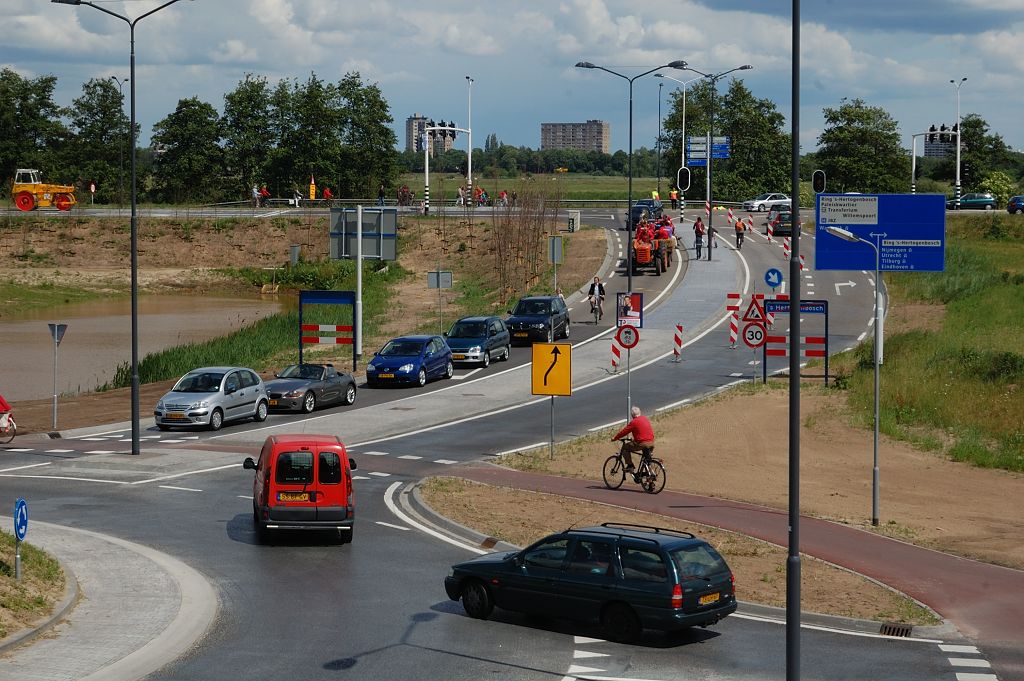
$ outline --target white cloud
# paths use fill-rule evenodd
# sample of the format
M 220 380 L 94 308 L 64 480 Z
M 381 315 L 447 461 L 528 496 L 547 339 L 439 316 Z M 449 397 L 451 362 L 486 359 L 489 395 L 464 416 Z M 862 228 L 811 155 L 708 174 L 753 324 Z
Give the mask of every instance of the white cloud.
M 211 53 L 211 57 L 215 62 L 222 63 L 249 63 L 257 61 L 258 57 L 258 51 L 254 48 L 250 47 L 240 40 L 235 39 L 231 39 L 221 43 L 216 50 Z

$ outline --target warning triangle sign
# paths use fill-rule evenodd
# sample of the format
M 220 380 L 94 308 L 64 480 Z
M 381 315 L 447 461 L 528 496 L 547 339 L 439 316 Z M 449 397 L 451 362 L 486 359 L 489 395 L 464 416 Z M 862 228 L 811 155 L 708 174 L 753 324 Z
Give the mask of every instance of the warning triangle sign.
M 746 322 L 766 322 L 766 316 L 763 308 L 760 304 L 757 298 L 752 298 L 742 319 Z

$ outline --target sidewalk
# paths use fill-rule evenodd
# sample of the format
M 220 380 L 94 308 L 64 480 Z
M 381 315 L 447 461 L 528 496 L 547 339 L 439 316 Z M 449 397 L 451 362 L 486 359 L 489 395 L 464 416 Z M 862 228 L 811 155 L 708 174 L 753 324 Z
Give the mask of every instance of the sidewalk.
M 825 520 L 801 517 L 800 548 L 801 552 L 844 567 L 888 585 L 929 606 L 953 623 L 965 636 L 1019 651 L 1024 635 L 1024 572 L 952 556 Z M 734 501 L 667 491 L 651 496 L 638 489 L 609 490 L 599 481 L 527 473 L 492 465 L 460 468 L 459 475 L 468 479 L 488 484 L 559 495 L 621 506 L 714 526 L 748 535 L 783 546 L 788 546 L 788 515 L 786 511 Z
M 65 612 L 60 611 L 39 629 L 29 645 L 26 641 L 0 643 L 0 678 L 22 681 L 133 681 L 144 677 L 185 653 L 212 623 L 217 609 L 217 593 L 202 575 L 175 558 L 141 545 L 90 531 L 32 521 L 27 540 L 55 556 L 66 567 L 68 580 L 77 580 L 78 602 Z

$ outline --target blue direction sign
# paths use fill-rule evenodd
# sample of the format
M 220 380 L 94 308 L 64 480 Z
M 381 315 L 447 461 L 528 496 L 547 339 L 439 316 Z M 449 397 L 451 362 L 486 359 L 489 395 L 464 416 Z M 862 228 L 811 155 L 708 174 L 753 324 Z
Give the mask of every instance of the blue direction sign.
M 945 197 L 937 194 L 818 194 L 816 216 L 815 267 L 820 270 L 875 270 L 875 245 L 879 250 L 879 269 L 883 271 L 944 271 L 945 233 Z M 829 227 L 840 228 L 869 243 L 850 241 L 827 232 Z
M 707 158 L 690 158 L 687 162 L 688 166 L 698 167 L 707 166 Z
M 784 280 L 783 274 L 778 268 L 770 268 L 765 272 L 765 276 L 764 278 L 767 285 L 772 288 L 775 288 L 781 285 Z
M 801 314 L 828 314 L 828 300 L 800 300 L 800 310 Z M 764 303 L 764 310 L 766 314 L 790 314 L 790 301 L 776 300 L 766 300 Z
M 15 535 L 18 541 L 23 541 L 27 535 L 28 521 L 28 511 L 27 502 L 22 498 L 17 498 L 14 508 L 14 525 Z

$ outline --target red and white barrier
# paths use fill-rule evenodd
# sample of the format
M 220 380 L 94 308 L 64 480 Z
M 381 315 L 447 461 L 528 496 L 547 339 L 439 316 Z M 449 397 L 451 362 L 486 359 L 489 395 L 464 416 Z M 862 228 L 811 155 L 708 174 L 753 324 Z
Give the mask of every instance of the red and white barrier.
M 321 335 L 326 333 L 343 334 L 351 334 L 353 330 L 353 326 L 349 325 L 331 325 L 301 324 L 301 332 L 317 332 L 317 335 L 302 335 L 301 340 L 302 344 L 345 344 L 349 345 L 353 344 L 353 339 L 351 335 L 345 336 L 341 336 Z
M 730 319 L 730 348 L 735 349 L 738 336 L 739 320 L 739 313 L 734 311 Z
M 824 358 L 827 354 L 827 338 L 823 336 L 801 336 L 801 355 L 805 357 Z M 766 335 L 765 356 L 773 356 L 784 357 L 788 356 L 788 335 Z
M 777 219 L 767 222 L 767 241 L 772 243 L 773 239 L 774 227 L 779 223 L 778 217 L 775 218 Z
M 790 242 L 789 237 L 785 237 L 783 241 L 783 246 L 784 258 L 789 261 L 790 258 Z
M 746 230 L 749 231 L 753 231 L 754 227 L 754 223 L 752 218 L 748 216 L 745 220 L 746 226 Z
M 734 312 L 738 312 L 742 301 L 741 294 L 736 292 L 727 293 L 727 303 L 726 310 Z
M 805 260 L 805 256 L 801 253 L 799 256 L 800 265 L 799 266 L 800 271 L 805 271 L 803 270 L 808 269 L 806 266 Z
M 803 352 L 803 356 L 808 357 L 815 357 L 824 358 L 827 354 L 826 350 L 827 340 L 825 336 L 805 336 L 801 339 L 804 347 Z M 816 347 L 807 347 L 809 346 L 818 346 Z
M 621 357 L 621 351 L 619 347 L 617 342 L 613 339 L 611 343 L 611 347 L 612 357 L 611 362 L 612 368 L 612 372 L 615 373 L 617 372 Z
M 727 210 L 727 214 L 728 222 L 729 225 L 733 225 L 735 221 L 733 209 L 730 206 Z
M 705 208 L 706 216 L 710 218 L 711 212 L 711 205 L 710 203 L 706 201 L 705 204 Z
M 683 325 L 677 324 L 675 327 L 673 351 L 674 356 L 673 359 L 674 362 L 680 362 L 681 360 L 682 341 L 683 331 Z

